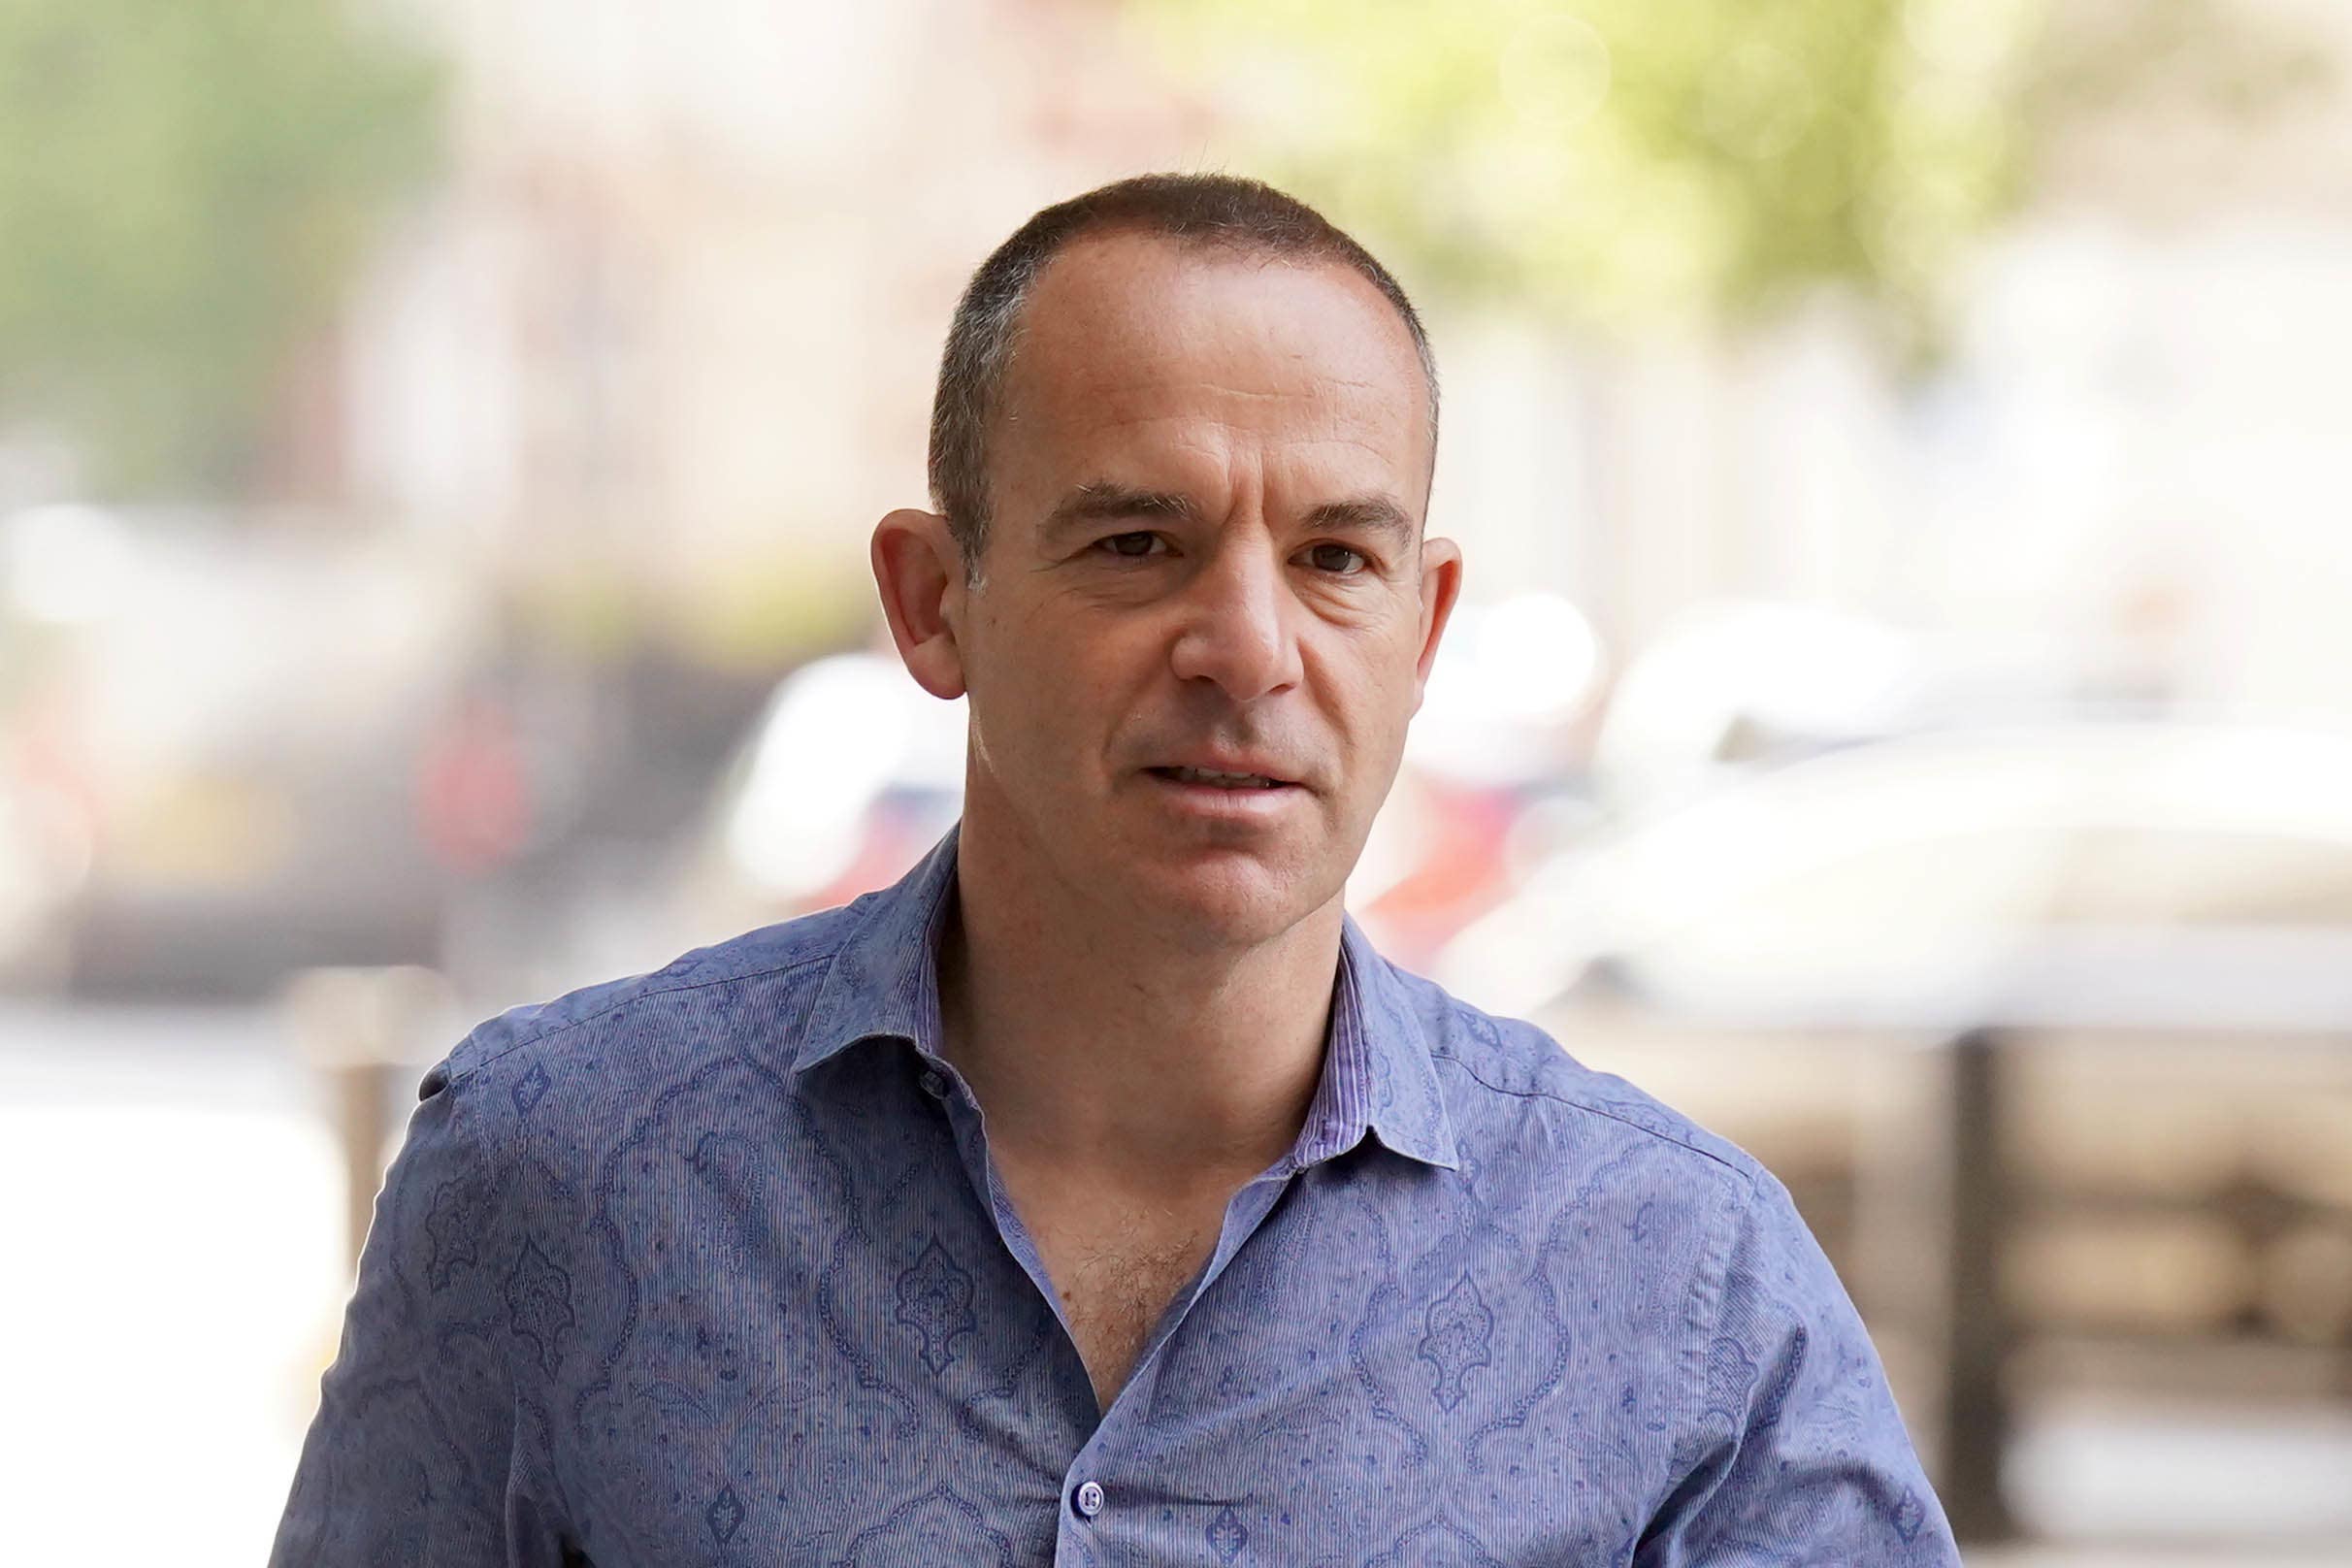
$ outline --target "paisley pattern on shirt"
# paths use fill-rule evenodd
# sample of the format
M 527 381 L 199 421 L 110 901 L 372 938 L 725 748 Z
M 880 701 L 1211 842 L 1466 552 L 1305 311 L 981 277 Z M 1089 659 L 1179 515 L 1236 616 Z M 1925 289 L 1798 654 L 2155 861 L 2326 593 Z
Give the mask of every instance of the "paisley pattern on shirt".
M 1489 1017 L 1385 963 L 1347 923 L 1323 1078 L 1292 1153 L 1234 1197 L 1215 1255 L 1170 1307 L 1108 1413 L 1097 1406 L 1034 1247 L 993 1178 L 979 1112 L 939 1049 L 933 949 L 954 887 L 954 833 L 899 885 L 848 906 L 698 951 L 660 970 L 507 1012 L 476 1029 L 432 1073 L 381 1195 L 335 1362 L 292 1486 L 273 1562 L 660 1565 L 1440 1565 L 1953 1564 L 1958 1559 L 1850 1303 L 1778 1183 L 1748 1158 L 1617 1079 L 1585 1070 L 1531 1026 Z

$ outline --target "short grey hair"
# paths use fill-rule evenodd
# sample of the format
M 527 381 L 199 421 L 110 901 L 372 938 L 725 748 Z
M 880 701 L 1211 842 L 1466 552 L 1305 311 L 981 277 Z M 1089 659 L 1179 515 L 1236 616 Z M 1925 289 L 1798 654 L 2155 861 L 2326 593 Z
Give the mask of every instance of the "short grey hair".
M 946 518 L 970 580 L 976 581 L 990 523 L 989 438 L 1029 292 L 1046 266 L 1071 241 L 1092 233 L 1126 230 L 1167 237 L 1183 244 L 1339 264 L 1363 277 L 1391 304 L 1407 329 L 1423 373 L 1432 453 L 1437 432 L 1438 381 L 1434 356 L 1419 315 L 1398 282 L 1364 247 L 1303 202 L 1258 180 L 1215 174 L 1153 174 L 1116 181 L 1037 212 L 995 250 L 974 273 L 956 310 L 941 360 L 931 423 L 928 474 L 933 508 Z

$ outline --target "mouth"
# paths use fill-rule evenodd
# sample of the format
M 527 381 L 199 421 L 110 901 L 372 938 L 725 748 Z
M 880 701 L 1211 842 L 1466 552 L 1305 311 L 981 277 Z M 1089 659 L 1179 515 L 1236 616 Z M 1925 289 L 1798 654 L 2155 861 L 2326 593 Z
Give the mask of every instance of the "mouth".
M 1146 771 L 1164 780 L 1185 785 L 1241 792 L 1257 792 L 1298 787 L 1291 781 L 1259 773 L 1224 771 L 1191 767 L 1151 767 Z

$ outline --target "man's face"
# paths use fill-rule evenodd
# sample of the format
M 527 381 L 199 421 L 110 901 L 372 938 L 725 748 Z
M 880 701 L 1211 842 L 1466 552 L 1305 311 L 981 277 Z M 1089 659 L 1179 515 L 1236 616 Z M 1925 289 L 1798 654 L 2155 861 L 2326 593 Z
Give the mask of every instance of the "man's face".
M 1185 248 L 1160 238 L 1115 234 L 1075 242 L 1036 280 L 991 437 L 993 517 L 976 589 L 953 591 L 973 746 L 967 819 L 999 827 L 1063 885 L 1188 946 L 1263 942 L 1337 898 L 1390 784 L 1459 575 L 1453 544 L 1421 539 L 1431 453 L 1423 376 L 1406 328 L 1371 284 L 1343 267 Z M 1259 775 L 1275 782 L 1218 782 L 1189 768 Z

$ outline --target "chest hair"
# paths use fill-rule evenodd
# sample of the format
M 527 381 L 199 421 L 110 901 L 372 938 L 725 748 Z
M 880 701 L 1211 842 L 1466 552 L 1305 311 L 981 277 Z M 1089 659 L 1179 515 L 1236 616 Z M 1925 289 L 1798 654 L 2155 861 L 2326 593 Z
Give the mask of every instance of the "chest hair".
M 1189 1286 L 1206 1259 L 1216 1231 L 1165 1210 L 1137 1211 L 1077 1230 L 1064 1227 L 1039 1244 L 1100 1403 L 1105 1407 L 1127 1378 L 1159 1322 L 1179 1290 Z

